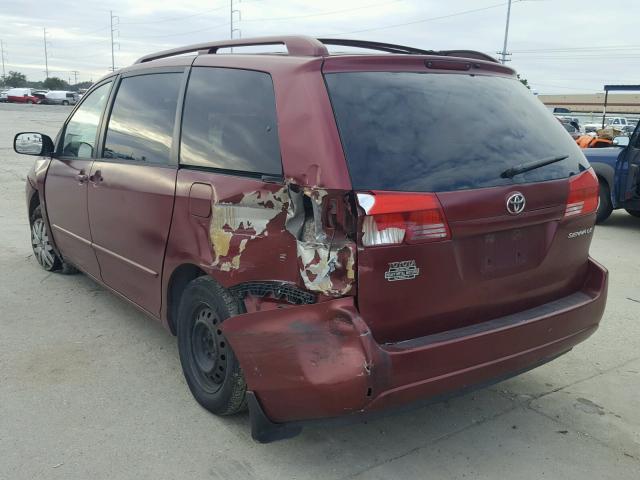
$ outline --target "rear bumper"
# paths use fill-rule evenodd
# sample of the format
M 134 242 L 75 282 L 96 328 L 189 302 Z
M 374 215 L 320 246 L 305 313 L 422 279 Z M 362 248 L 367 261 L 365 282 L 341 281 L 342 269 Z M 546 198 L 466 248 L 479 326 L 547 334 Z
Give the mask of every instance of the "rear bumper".
M 311 305 L 240 315 L 224 323 L 223 330 L 242 366 L 249 390 L 254 434 L 257 440 L 267 441 L 295 434 L 305 421 L 346 416 L 357 418 L 448 395 L 500 380 L 542 364 L 566 352 L 592 334 L 597 328 L 605 307 L 607 288 L 607 271 L 590 258 L 587 276 L 581 290 L 569 296 L 529 310 L 472 326 L 393 344 L 381 345 L 375 342 L 363 318 L 359 314 L 351 297 Z M 294 428 L 282 428 L 283 422 Z

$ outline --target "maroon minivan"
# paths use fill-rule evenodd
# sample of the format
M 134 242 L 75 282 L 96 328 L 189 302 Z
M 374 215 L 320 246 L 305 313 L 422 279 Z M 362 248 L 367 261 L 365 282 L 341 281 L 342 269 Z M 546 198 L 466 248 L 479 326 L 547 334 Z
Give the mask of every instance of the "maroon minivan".
M 518 80 L 513 71 L 483 53 L 468 51 L 428 51 L 384 43 L 288 36 L 205 43 L 152 54 L 98 81 L 71 113 L 56 139 L 30 132 L 16 135 L 15 151 L 39 156 L 27 179 L 27 197 L 34 255 L 44 269 L 66 273 L 80 270 L 158 320 L 177 336 L 185 378 L 196 400 L 213 413 L 227 416 L 249 407 L 254 438 L 264 442 L 293 436 L 307 423 L 357 419 L 425 403 L 513 376 L 564 354 L 595 331 L 605 308 L 608 272 L 588 256 L 598 199 L 598 181 L 580 150 L 560 124 Z M 220 54 L 224 47 L 283 44 L 289 54 Z M 377 54 L 329 54 L 326 45 L 370 49 Z

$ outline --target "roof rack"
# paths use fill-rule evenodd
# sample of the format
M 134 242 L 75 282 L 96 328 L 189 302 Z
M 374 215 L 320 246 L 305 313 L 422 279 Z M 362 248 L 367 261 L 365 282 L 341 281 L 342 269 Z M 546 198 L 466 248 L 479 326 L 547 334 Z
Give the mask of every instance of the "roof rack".
M 219 49 L 224 48 L 247 46 L 284 45 L 289 55 L 296 56 L 309 56 L 318 57 L 330 55 L 325 45 L 334 45 L 361 48 L 399 54 L 437 55 L 442 56 L 457 56 L 478 59 L 498 63 L 495 58 L 480 52 L 468 50 L 452 50 L 442 51 L 426 50 L 400 45 L 360 40 L 325 38 L 319 39 L 307 36 L 298 35 L 294 36 L 273 36 L 226 40 L 196 44 L 186 46 L 158 52 L 141 57 L 135 63 L 137 64 L 174 56 L 191 53 L 204 54 L 215 54 Z

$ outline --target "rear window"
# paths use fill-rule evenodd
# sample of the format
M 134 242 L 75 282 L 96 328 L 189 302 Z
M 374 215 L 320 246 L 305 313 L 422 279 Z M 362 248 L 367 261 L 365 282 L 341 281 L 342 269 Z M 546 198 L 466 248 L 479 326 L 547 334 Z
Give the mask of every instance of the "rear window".
M 539 100 L 515 79 L 494 76 L 400 72 L 355 72 L 325 74 L 326 81 L 343 145 L 354 189 L 398 190 L 403 191 L 448 191 L 524 183 L 566 178 L 588 168 L 588 163 L 573 140 Z M 568 159 L 508 178 L 501 178 L 501 173 L 515 165 L 567 154 Z

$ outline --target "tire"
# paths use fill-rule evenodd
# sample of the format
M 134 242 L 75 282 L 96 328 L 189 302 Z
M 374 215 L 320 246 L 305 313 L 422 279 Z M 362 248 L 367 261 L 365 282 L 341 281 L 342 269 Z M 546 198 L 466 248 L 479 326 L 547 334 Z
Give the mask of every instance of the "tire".
M 179 353 L 184 375 L 191 392 L 200 405 L 216 415 L 231 415 L 246 409 L 246 383 L 237 358 L 219 328 L 220 324 L 230 317 L 242 313 L 236 300 L 210 277 L 204 276 L 191 281 L 184 290 L 178 309 L 177 328 Z
M 635 217 L 639 217 L 640 219 L 640 210 L 637 210 L 625 209 L 629 214 Z
M 67 106 L 69 105 L 69 102 L 65 100 L 66 101 L 62 101 L 62 105 Z
M 29 104 L 33 104 L 33 101 L 29 100 L 25 103 Z
M 41 206 L 37 206 L 32 213 L 30 220 L 32 249 L 35 257 L 39 264 L 44 270 L 52 272 L 57 272 L 65 274 L 73 274 L 79 271 L 70 264 L 62 259 L 55 251 L 50 243 L 49 234 L 46 223 L 43 218 L 42 213 Z
M 596 218 L 596 223 L 599 224 L 605 221 L 611 214 L 613 210 L 609 188 L 606 182 L 599 180 L 599 199 Z

